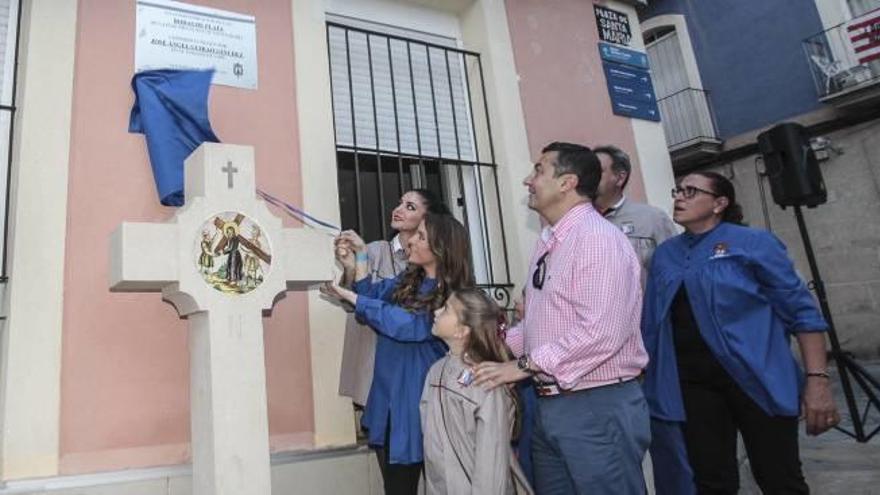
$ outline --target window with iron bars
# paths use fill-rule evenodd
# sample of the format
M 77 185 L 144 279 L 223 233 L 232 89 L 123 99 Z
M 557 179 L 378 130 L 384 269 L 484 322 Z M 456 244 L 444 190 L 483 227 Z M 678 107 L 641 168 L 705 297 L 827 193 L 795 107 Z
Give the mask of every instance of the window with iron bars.
M 0 256 L 0 283 L 7 281 L 7 252 L 10 188 L 10 173 L 12 158 L 12 143 L 14 131 L 15 98 L 16 88 L 17 60 L 20 20 L 20 0 L 0 0 L 0 159 L 6 162 L 0 162 L 0 209 L 0 221 L 2 221 L 2 242 Z
M 367 242 L 390 237 L 389 226 L 390 215 L 404 191 L 414 188 L 430 189 L 444 199 L 454 215 L 469 231 L 471 243 L 471 254 L 477 283 L 507 309 L 511 304 L 511 283 L 496 166 L 480 54 L 455 47 L 454 40 L 382 26 L 382 31 L 330 21 L 327 25 L 342 228 L 357 230 Z

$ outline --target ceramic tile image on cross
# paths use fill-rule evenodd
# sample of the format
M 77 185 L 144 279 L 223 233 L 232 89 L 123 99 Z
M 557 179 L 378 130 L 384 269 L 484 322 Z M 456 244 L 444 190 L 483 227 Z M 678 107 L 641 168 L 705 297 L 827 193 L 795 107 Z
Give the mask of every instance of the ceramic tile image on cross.
M 245 294 L 258 287 L 268 274 L 272 263 L 271 244 L 263 230 L 254 220 L 239 212 L 227 211 L 213 216 L 205 221 L 201 229 L 201 235 L 195 244 L 194 255 L 199 272 L 208 285 L 221 292 L 228 294 Z

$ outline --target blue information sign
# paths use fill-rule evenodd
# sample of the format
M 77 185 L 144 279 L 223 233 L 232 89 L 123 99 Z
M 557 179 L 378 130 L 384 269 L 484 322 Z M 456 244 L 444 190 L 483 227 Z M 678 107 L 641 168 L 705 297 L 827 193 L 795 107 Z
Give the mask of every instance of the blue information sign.
M 657 122 L 661 121 L 659 111 L 656 105 L 648 104 L 632 100 L 616 99 L 611 99 L 612 110 L 615 115 Z
M 603 60 L 603 65 L 613 112 L 616 115 L 654 121 L 660 121 L 660 115 L 651 79 L 650 72 L 646 69 L 607 60 Z
M 607 82 L 621 85 L 625 85 L 644 90 L 653 92 L 652 82 L 649 71 L 619 64 L 607 62 L 603 62 L 603 68 L 605 72 Z
M 646 53 L 603 42 L 599 42 L 599 49 L 601 58 L 605 61 L 620 63 L 633 66 L 638 68 L 649 69 L 648 60 Z

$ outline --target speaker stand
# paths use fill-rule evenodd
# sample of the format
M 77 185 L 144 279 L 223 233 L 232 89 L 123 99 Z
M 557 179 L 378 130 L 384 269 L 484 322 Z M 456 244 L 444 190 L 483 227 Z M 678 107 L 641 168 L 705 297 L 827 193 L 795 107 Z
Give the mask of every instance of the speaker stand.
M 880 414 L 880 382 L 868 373 L 864 367 L 857 363 L 852 354 L 842 350 L 839 341 L 834 325 L 823 282 L 821 278 L 809 236 L 800 206 L 793 206 L 795 215 L 812 275 L 812 286 L 815 291 L 824 317 L 828 325 L 828 335 L 831 345 L 831 356 L 836 362 L 839 376 L 852 424 L 852 431 L 839 426 L 834 428 L 862 443 L 867 442 L 880 431 L 880 425 L 866 433 L 865 423 L 872 407 Z M 861 414 L 858 408 L 850 379 L 850 375 L 867 398 L 867 402 Z

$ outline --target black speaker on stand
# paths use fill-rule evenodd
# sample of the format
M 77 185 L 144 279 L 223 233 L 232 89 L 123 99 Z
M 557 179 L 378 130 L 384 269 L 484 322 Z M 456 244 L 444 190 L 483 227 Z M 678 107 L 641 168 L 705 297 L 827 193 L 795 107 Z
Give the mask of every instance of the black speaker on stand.
M 852 354 L 841 349 L 825 291 L 801 209 L 803 205 L 812 208 L 827 202 L 827 193 L 818 163 L 809 141 L 809 137 L 804 127 L 795 123 L 782 123 L 758 135 L 758 145 L 765 164 L 765 172 L 770 184 L 774 202 L 784 208 L 792 205 L 813 279 L 810 285 L 815 291 L 824 317 L 828 324 L 828 334 L 831 345 L 831 356 L 835 360 L 853 427 L 853 432 L 839 426 L 838 430 L 854 438 L 859 442 L 867 442 L 880 431 L 880 426 L 869 432 L 865 432 L 865 423 L 872 406 L 880 413 L 880 382 L 855 360 Z M 868 399 L 861 413 L 857 406 L 850 375 Z

